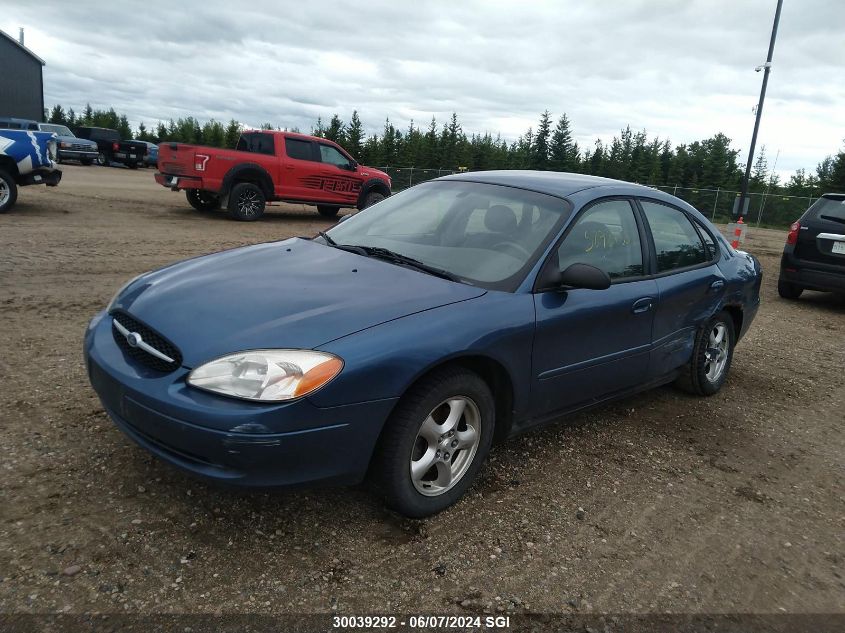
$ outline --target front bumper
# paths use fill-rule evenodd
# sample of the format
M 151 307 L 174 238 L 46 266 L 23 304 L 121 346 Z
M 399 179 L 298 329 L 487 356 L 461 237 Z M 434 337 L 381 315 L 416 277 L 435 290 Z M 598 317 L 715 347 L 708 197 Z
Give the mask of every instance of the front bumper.
M 94 150 L 90 151 L 83 151 L 58 148 L 58 157 L 63 160 L 89 160 L 93 161 L 97 159 L 99 152 Z
M 48 186 L 57 186 L 61 180 L 62 176 L 61 170 L 55 169 L 45 169 L 36 169 L 20 178 L 17 184 L 23 186 L 38 184 L 44 184 Z
M 367 402 L 329 408 L 317 407 L 306 398 L 285 404 L 259 404 L 217 396 L 191 388 L 185 382 L 188 370 L 184 368 L 164 375 L 138 365 L 124 354 L 114 341 L 111 331 L 111 318 L 102 313 L 93 320 L 86 333 L 84 351 L 89 378 L 106 411 L 118 427 L 135 442 L 161 459 L 197 476 L 243 486 L 290 486 L 320 483 L 356 484 L 363 479 L 380 431 L 395 403 L 393 399 Z
M 201 178 L 174 175 L 157 172 L 154 176 L 156 182 L 161 185 L 169 188 L 175 191 L 182 189 L 203 189 L 203 182 Z
M 825 292 L 845 292 L 845 266 L 838 267 L 825 264 L 816 264 L 785 253 L 782 259 L 780 271 L 780 279 L 806 289 Z

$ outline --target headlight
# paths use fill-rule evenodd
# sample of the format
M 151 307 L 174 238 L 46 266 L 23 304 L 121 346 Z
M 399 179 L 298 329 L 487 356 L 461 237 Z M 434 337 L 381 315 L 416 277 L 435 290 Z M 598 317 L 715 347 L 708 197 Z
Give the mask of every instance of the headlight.
M 148 273 L 145 272 L 131 279 L 120 287 L 108 303 L 106 311 L 110 312 L 118 298 L 124 291 L 127 288 L 134 282 Z
M 50 160 L 55 160 L 57 156 L 57 144 L 55 140 L 49 140 L 47 146 L 48 156 Z
M 250 350 L 218 358 L 195 369 L 188 375 L 187 382 L 194 387 L 223 395 L 254 401 L 271 402 L 291 400 L 312 393 L 332 380 L 343 369 L 343 361 L 336 356 L 323 352 L 304 350 Z

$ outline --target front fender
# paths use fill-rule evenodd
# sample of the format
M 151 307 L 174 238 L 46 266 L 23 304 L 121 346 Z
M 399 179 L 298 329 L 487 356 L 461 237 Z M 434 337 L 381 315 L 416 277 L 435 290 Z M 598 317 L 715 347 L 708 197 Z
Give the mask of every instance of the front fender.
M 462 357 L 484 357 L 495 361 L 505 369 L 512 383 L 514 400 L 513 405 L 516 412 L 524 410 L 530 400 L 531 350 L 534 332 L 534 304 L 531 294 L 515 294 L 491 291 L 481 296 L 403 317 L 332 341 L 318 348 L 341 357 L 344 361 L 344 369 L 338 378 L 311 397 L 316 406 L 326 407 L 371 400 L 401 397 L 416 380 L 437 366 Z

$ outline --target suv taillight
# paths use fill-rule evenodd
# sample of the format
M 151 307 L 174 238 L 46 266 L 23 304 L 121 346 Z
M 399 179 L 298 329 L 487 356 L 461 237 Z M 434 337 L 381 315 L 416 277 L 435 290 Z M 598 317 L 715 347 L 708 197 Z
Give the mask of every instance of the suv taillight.
M 210 157 L 209 155 L 199 154 L 195 154 L 195 164 L 194 166 L 196 171 L 205 171 L 206 165 Z
M 786 243 L 790 245 L 795 245 L 797 242 L 799 233 L 801 226 L 799 221 L 795 221 L 790 227 L 789 232 L 787 236 Z
M 117 142 L 113 142 L 112 147 L 113 151 L 118 151 L 119 147 L 119 143 Z

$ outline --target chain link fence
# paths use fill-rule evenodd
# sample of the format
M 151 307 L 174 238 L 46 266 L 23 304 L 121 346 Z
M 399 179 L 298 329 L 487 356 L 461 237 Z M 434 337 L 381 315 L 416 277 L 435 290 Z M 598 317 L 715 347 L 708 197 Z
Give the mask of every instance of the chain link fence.
M 745 223 L 765 227 L 786 227 L 799 218 L 817 198 L 813 197 L 791 196 L 771 193 L 749 193 L 748 211 L 743 218 Z M 735 203 L 741 192 L 730 190 L 668 186 L 646 185 L 655 189 L 669 193 L 686 201 L 715 223 L 726 223 L 736 220 L 731 214 Z M 426 181 L 458 171 L 448 169 L 424 169 L 413 167 L 377 167 L 391 177 L 394 193 Z
M 393 192 L 397 192 L 412 186 L 438 177 L 458 173 L 454 170 L 444 169 L 424 169 L 412 167 L 376 167 L 390 176 L 392 181 L 392 188 Z
M 773 193 L 749 193 L 748 212 L 742 216 L 745 223 L 766 227 L 785 227 L 796 221 L 817 198 L 813 197 L 790 196 Z M 699 188 L 687 188 L 672 186 L 659 186 L 647 185 L 654 188 L 674 195 L 686 201 L 714 222 L 723 223 L 735 221 L 732 211 L 735 203 L 741 192 L 728 190 Z

